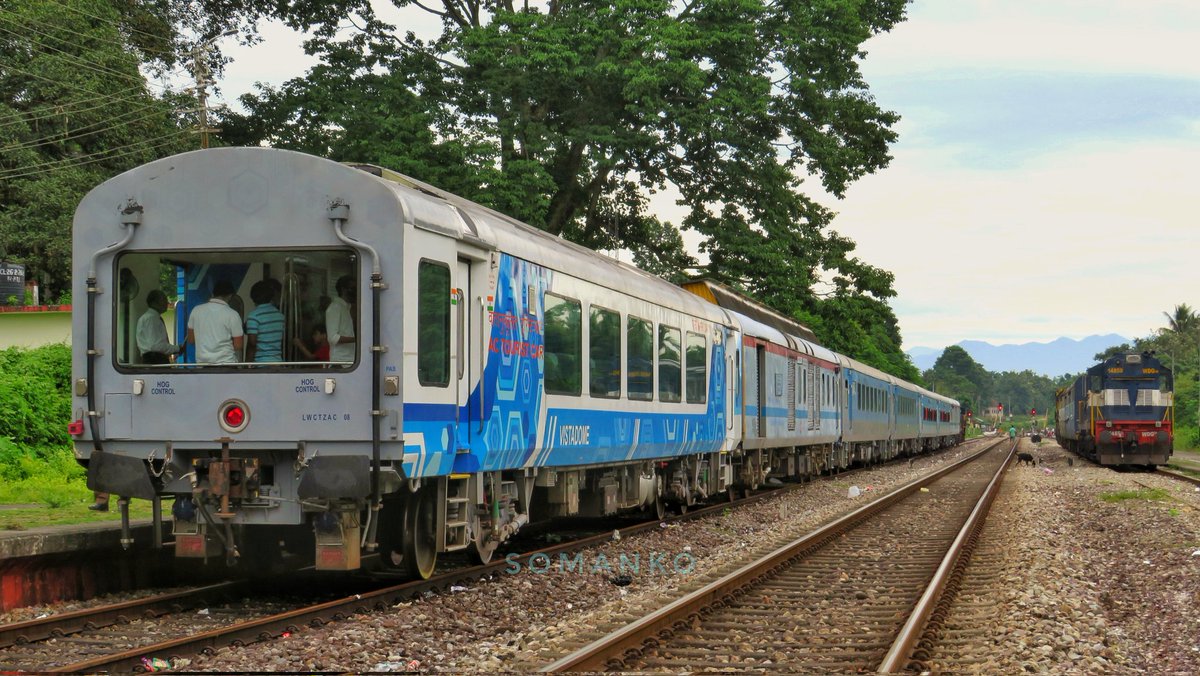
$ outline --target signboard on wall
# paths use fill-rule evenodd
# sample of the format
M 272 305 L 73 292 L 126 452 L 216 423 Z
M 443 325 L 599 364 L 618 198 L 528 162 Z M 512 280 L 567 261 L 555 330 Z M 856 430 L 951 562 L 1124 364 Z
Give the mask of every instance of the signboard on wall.
M 15 297 L 18 304 L 23 304 L 25 296 L 25 267 L 19 264 L 0 262 L 0 305 L 8 305 L 10 297 Z

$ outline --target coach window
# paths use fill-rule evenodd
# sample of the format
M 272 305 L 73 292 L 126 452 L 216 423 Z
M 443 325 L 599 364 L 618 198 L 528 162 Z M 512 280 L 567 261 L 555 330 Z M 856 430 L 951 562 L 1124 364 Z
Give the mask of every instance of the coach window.
M 686 335 L 687 339 L 686 356 L 686 399 L 688 403 L 706 403 L 707 351 L 707 344 L 706 337 L 700 334 L 689 332 Z
M 326 317 L 327 308 L 345 336 L 360 336 L 363 332 L 352 308 L 363 299 L 358 279 L 359 258 L 351 249 L 291 249 L 285 250 L 257 249 L 154 251 L 126 251 L 119 256 L 100 283 L 114 292 L 103 296 L 113 303 L 110 323 L 94 327 L 102 336 L 111 331 L 111 348 L 106 349 L 118 369 L 184 373 L 218 369 L 246 371 L 308 371 L 352 368 L 359 359 L 360 341 L 344 342 L 331 356 L 312 340 L 318 334 L 333 339 L 335 328 Z M 185 343 L 192 313 L 209 303 L 219 290 L 223 296 L 191 322 L 196 341 Z
M 545 350 L 544 368 L 545 390 L 548 394 L 581 395 L 582 365 L 581 307 L 579 302 L 547 293 L 545 297 L 545 315 L 544 328 Z
M 658 383 L 659 400 L 663 402 L 681 402 L 680 329 L 659 325 L 658 330 Z
M 419 383 L 424 386 L 446 387 L 449 383 L 450 363 L 450 324 L 451 314 L 450 297 L 451 281 L 449 267 L 443 264 L 422 260 L 418 267 L 417 312 L 417 373 Z
M 589 325 L 589 386 L 591 397 L 620 398 L 621 364 L 620 343 L 621 321 L 619 313 L 594 306 L 590 307 Z
M 653 400 L 653 371 L 654 365 L 652 323 L 629 315 L 626 334 L 627 340 L 627 386 L 628 398 L 632 400 Z

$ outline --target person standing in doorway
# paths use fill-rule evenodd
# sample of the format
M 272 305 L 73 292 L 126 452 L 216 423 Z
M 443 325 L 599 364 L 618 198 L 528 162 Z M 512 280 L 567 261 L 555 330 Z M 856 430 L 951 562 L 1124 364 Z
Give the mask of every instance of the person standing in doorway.
M 352 305 L 356 299 L 356 290 L 354 278 L 348 275 L 339 278 L 335 286 L 337 297 L 333 299 L 325 313 L 325 321 L 330 349 L 330 362 L 354 362 L 356 354 L 356 344 L 355 326 L 352 311 Z
M 235 293 L 233 285 L 229 280 L 218 280 L 214 286 L 212 296 L 208 302 L 195 308 L 188 318 L 187 340 L 195 345 L 197 363 L 220 364 L 238 363 L 243 344 L 244 337 L 240 315 L 228 304 Z

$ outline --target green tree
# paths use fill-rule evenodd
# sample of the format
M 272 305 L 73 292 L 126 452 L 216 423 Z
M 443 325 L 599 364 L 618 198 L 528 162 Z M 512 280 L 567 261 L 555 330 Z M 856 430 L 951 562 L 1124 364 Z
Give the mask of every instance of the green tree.
M 1166 330 L 1176 333 L 1186 333 L 1195 330 L 1200 324 L 1200 317 L 1195 312 L 1187 303 L 1177 305 L 1172 313 L 1163 312 L 1168 321 L 1168 325 Z
M 46 298 L 56 298 L 70 289 L 71 223 L 76 204 L 89 189 L 115 173 L 185 148 L 189 140 L 174 111 L 178 100 L 151 89 L 140 70 L 144 59 L 152 59 L 163 68 L 175 62 L 161 56 L 171 43 L 156 37 L 167 25 L 157 4 L 110 2 L 106 0 L 72 0 L 63 3 L 13 0 L 0 7 L 0 256 L 26 265 L 29 276 L 39 280 Z
M 941 393 L 959 400 L 965 410 L 972 410 L 985 404 L 993 385 L 993 375 L 972 358 L 968 352 L 960 346 L 953 345 L 946 348 L 932 367 L 923 374 L 926 384 Z
M 1122 344 L 1110 347 L 1100 353 L 1094 354 L 1094 359 L 1098 362 L 1103 362 L 1115 356 L 1129 353 L 1137 351 L 1129 343 L 1122 343 Z
M 822 338 L 879 367 L 917 375 L 901 352 L 892 311 L 882 302 L 893 295 L 892 276 L 853 257 L 854 243 L 829 230 L 833 214 L 802 193 L 802 176 L 811 175 L 838 198 L 853 180 L 886 166 L 898 116 L 877 107 L 858 68 L 862 42 L 902 21 L 906 0 L 675 3 L 665 0 L 553 1 L 540 8 L 508 1 L 454 0 L 428 3 L 393 0 L 393 4 L 434 13 L 444 25 L 440 37 L 426 41 L 380 20 L 366 0 L 258 5 L 298 27 L 316 30 L 307 48 L 322 59 L 306 76 L 242 99 L 251 114 L 222 121 L 231 141 L 279 145 L 345 160 L 376 162 L 401 170 L 591 248 L 632 250 L 636 264 L 676 281 L 697 262 L 685 251 L 677 226 L 702 236 L 703 274 L 749 294 L 781 312 L 825 327 Z M 674 187 L 686 212 L 680 224 L 664 223 L 652 213 L 645 195 Z M 833 278 L 828 308 L 817 291 L 818 279 Z M 347 20 L 359 30 L 346 39 L 336 31 Z M 845 332 L 832 319 L 852 317 Z
M 258 16 L 258 11 L 249 0 L 10 0 L 0 5 L 0 258 L 26 264 L 28 276 L 39 280 L 45 298 L 57 299 L 70 293 L 71 221 L 78 202 L 87 191 L 113 175 L 157 158 L 198 147 L 190 129 L 196 122 L 195 100 L 164 86 L 153 84 L 145 77 L 187 74 L 196 44 Z M 205 52 L 209 70 L 219 74 L 223 60 L 216 49 Z

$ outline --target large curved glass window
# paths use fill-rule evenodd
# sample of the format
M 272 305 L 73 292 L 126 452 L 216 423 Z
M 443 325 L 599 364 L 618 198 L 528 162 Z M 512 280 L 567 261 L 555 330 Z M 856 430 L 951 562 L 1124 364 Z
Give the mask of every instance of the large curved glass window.
M 351 250 L 288 250 L 253 250 L 125 252 L 115 262 L 112 322 L 113 358 L 120 368 L 175 371 L 223 368 L 262 370 L 349 369 L 359 360 L 360 349 L 358 311 L 358 256 Z

